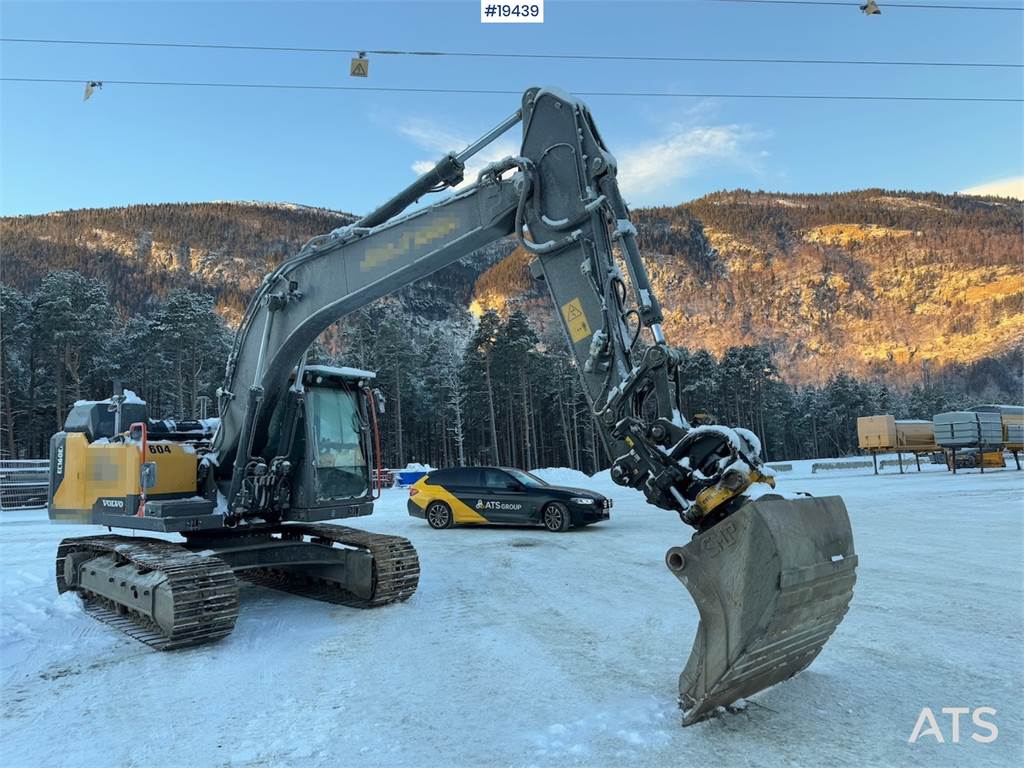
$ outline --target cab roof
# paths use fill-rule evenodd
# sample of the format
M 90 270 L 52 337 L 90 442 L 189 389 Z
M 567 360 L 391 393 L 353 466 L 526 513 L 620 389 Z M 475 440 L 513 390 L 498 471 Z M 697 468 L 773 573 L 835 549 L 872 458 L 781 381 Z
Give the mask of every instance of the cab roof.
M 304 370 L 309 373 L 336 378 L 354 380 L 367 379 L 371 380 L 376 378 L 376 373 L 352 367 L 343 367 L 323 365 L 307 365 Z

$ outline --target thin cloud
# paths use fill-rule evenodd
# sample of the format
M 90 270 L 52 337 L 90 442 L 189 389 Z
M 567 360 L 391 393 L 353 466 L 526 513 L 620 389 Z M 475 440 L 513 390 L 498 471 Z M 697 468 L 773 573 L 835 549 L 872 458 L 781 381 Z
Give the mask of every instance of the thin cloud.
M 398 127 L 398 132 L 424 149 L 437 154 L 433 159 L 419 159 L 411 165 L 412 170 L 419 175 L 431 170 L 441 156 L 450 151 L 460 151 L 470 144 L 473 139 L 444 129 L 426 120 L 419 119 L 407 121 Z M 519 153 L 519 144 L 507 136 L 498 139 L 469 160 L 466 167 L 464 185 L 475 181 L 480 170 L 488 164 Z
M 618 161 L 620 185 L 626 198 L 647 200 L 667 190 L 678 181 L 691 176 L 713 163 L 726 163 L 755 167 L 757 162 L 749 146 L 757 136 L 750 128 L 739 125 L 725 125 L 706 127 L 691 127 L 675 124 L 664 137 L 616 153 Z
M 758 135 L 747 126 L 731 125 L 697 127 L 676 123 L 662 137 L 614 152 L 618 162 L 618 178 L 624 196 L 632 202 L 651 202 L 679 181 L 705 169 L 713 163 L 726 163 L 748 167 L 756 171 L 759 160 L 766 154 L 753 151 L 749 146 Z M 441 155 L 448 151 L 461 149 L 468 145 L 471 139 L 443 128 L 428 120 L 416 119 L 407 121 L 397 128 L 399 133 L 424 149 L 437 153 L 434 159 L 419 159 L 410 166 L 418 175 L 429 171 Z M 474 181 L 480 169 L 487 164 L 519 152 L 519 142 L 506 135 L 493 143 L 472 159 L 467 167 L 464 184 Z
M 961 190 L 961 194 L 988 196 L 1010 197 L 1018 199 L 1024 199 L 1024 176 L 1015 176 L 984 183 Z

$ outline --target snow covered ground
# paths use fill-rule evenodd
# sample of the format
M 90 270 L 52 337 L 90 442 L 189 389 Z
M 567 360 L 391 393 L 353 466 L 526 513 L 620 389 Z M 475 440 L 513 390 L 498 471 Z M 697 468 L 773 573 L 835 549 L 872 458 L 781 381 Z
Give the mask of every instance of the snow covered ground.
M 0 520 L 0 673 L 2 680 L 0 759 L 5 766 L 313 766 L 792 765 L 1019 765 L 1023 756 L 1024 610 L 1022 591 L 1024 471 L 949 474 L 932 466 L 900 476 L 894 468 L 875 478 L 869 468 L 811 473 L 810 462 L 796 462 L 792 471 L 779 473 L 780 489 L 843 495 L 850 512 L 861 565 L 852 611 L 817 661 L 799 677 L 754 696 L 745 711 L 681 730 L 675 686 L 697 626 L 697 614 L 686 592 L 662 563 L 666 548 L 689 540 L 689 531 L 674 515 L 645 506 L 639 494 L 565 471 L 546 472 L 611 494 L 616 503 L 609 523 L 564 534 L 513 528 L 433 530 L 405 513 L 405 491 L 388 490 L 373 517 L 355 522 L 369 529 L 409 536 L 420 551 L 424 575 L 410 603 L 369 611 L 330 606 L 256 587 L 243 587 L 241 615 L 233 635 L 214 646 L 165 654 L 152 651 L 79 612 L 77 597 L 55 595 L 52 562 L 59 539 L 96 530 L 49 524 L 43 512 L 5 513 Z M 961 723 L 960 743 L 952 745 L 949 718 L 941 707 L 995 707 L 998 740 L 978 744 L 968 716 Z M 947 743 L 927 736 L 908 744 L 921 708 L 933 708 Z

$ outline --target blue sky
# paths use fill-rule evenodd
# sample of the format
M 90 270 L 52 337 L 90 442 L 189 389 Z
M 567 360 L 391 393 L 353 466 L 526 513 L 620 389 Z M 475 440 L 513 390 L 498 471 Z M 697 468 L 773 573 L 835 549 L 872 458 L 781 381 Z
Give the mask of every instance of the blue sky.
M 372 56 L 369 80 L 350 80 L 344 54 L 208 51 L 2 43 L 0 66 L 5 77 L 73 78 L 76 85 L 0 84 L 0 212 L 5 215 L 148 202 L 224 200 L 288 201 L 362 213 L 408 183 L 417 168 L 480 134 L 518 107 L 514 96 L 240 90 L 109 85 L 83 103 L 84 80 L 169 80 L 509 89 L 548 84 L 579 91 L 773 92 L 1021 97 L 1022 70 L 887 67 L 593 62 Z M 2 2 L 2 36 L 352 48 L 648 55 L 829 58 L 1022 62 L 1022 14 L 896 9 L 871 18 L 846 8 L 690 1 L 613 3 L 548 0 L 544 25 L 480 25 L 478 2 L 163 2 L 99 3 Z M 718 189 L 742 186 L 800 193 L 875 187 L 952 192 L 1024 176 L 1021 104 L 815 102 L 591 97 L 587 100 L 607 143 L 618 158 L 623 188 L 633 205 L 675 204 Z M 517 146 L 512 133 L 491 154 L 508 154 Z

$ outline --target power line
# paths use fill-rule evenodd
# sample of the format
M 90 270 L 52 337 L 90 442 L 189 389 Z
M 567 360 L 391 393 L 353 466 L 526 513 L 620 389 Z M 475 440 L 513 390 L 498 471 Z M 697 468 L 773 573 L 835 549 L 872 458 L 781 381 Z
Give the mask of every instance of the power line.
M 154 42 L 0 37 L 0 43 L 19 43 L 185 49 L 202 49 L 275 52 L 349 54 L 365 54 L 391 56 L 483 58 L 508 59 L 520 59 L 686 63 L 784 64 L 807 65 L 911 66 L 934 67 L 1000 68 L 1022 69 L 1024 64 L 1018 63 L 842 59 L 799 59 L 777 58 L 652 56 L 533 53 L 476 52 L 460 51 L 424 51 L 381 49 L 377 50 L 362 49 L 203 43 L 176 43 Z
M 1019 12 L 1024 11 L 1024 7 L 1018 6 L 985 6 L 971 5 L 937 4 L 899 3 L 879 0 L 881 8 L 904 8 L 909 9 L 985 11 L 1006 11 Z M 839 6 L 849 8 L 859 8 L 860 2 L 843 2 L 836 0 L 711 0 L 715 2 L 721 2 L 755 4 L 825 6 Z
M 657 92 L 573 91 L 577 96 L 592 97 L 681 98 L 711 98 L 734 99 L 852 101 L 1012 103 L 1023 103 L 1024 98 L 984 97 L 857 95 L 834 94 L 789 94 Z M 372 92 L 476 95 L 522 95 L 522 90 L 442 88 L 424 87 L 347 86 L 337 85 L 248 83 L 120 80 L 96 80 L 105 85 L 262 89 L 317 91 Z M 8 82 L 82 85 L 87 79 L 8 77 L 0 77 L 0 81 Z

